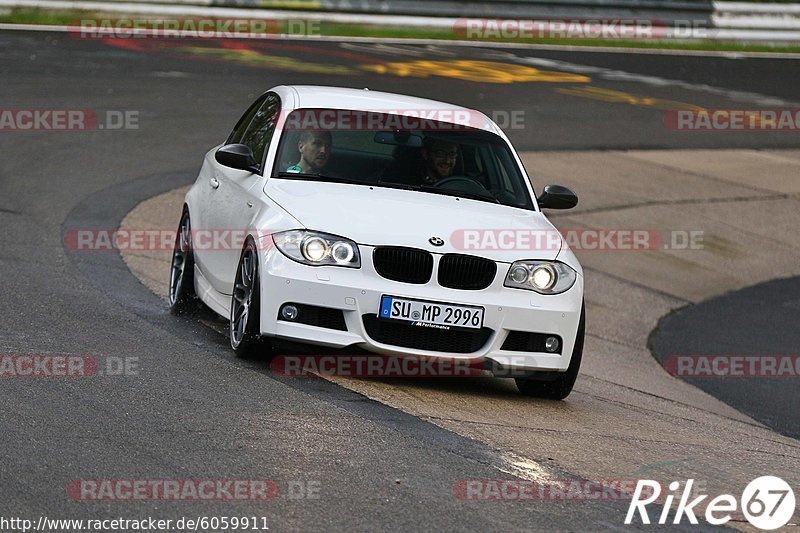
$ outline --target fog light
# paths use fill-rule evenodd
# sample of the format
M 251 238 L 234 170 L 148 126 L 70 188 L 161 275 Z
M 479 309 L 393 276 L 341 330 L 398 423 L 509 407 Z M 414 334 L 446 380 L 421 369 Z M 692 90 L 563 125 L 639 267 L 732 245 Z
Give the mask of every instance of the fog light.
M 281 315 L 285 320 L 289 321 L 293 321 L 297 318 L 298 314 L 298 309 L 293 305 L 284 305 L 281 310 Z
M 545 343 L 545 347 L 546 351 L 551 352 L 556 352 L 559 347 L 559 341 L 557 337 L 550 336 L 546 339 Z

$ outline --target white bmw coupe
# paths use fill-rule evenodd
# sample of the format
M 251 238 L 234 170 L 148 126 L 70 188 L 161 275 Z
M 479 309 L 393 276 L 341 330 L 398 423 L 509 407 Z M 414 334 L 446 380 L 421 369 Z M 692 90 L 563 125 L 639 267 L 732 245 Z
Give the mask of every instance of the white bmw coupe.
M 548 184 L 538 199 L 518 155 L 501 129 L 481 112 L 441 102 L 374 91 L 312 86 L 277 86 L 264 94 L 243 114 L 225 143 L 208 151 L 196 182 L 186 196 L 172 260 L 169 299 L 173 314 L 189 311 L 197 299 L 229 321 L 230 346 L 239 354 L 265 349 L 264 344 L 280 339 L 344 350 L 354 347 L 381 354 L 478 361 L 497 376 L 514 377 L 522 394 L 561 400 L 571 392 L 579 370 L 584 342 L 583 272 L 576 258 L 540 210 L 572 208 L 578 199 L 568 188 Z M 217 234 L 241 236 L 235 246 Z

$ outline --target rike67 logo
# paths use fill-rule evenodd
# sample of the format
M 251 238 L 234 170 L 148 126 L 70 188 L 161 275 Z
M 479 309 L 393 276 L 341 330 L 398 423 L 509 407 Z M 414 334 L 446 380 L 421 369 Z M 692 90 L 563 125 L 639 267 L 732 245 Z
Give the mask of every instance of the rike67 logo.
M 790 485 L 780 478 L 772 476 L 762 476 L 750 482 L 745 488 L 738 503 L 734 496 L 727 494 L 718 495 L 707 503 L 704 518 L 710 525 L 724 525 L 732 519 L 731 513 L 736 512 L 739 504 L 742 513 L 750 524 L 759 529 L 766 530 L 775 530 L 787 524 L 794 514 L 796 505 L 795 496 Z M 693 508 L 709 497 L 703 493 L 690 501 L 694 479 L 688 479 L 681 491 L 681 484 L 677 481 L 671 482 L 668 487 L 669 491 L 664 500 L 664 504 L 657 523 L 663 525 L 669 523 L 669 516 L 675 497 L 680 495 L 671 523 L 680 524 L 684 517 L 692 524 L 699 524 Z M 659 482 L 651 480 L 638 480 L 624 523 L 631 524 L 637 511 L 643 524 L 650 524 L 651 520 L 646 507 L 655 502 L 661 496 L 662 488 Z

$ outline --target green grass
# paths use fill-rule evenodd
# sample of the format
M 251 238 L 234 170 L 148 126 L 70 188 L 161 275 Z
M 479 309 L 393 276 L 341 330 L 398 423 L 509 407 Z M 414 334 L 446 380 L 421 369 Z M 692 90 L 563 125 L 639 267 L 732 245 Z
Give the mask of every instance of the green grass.
M 635 40 L 595 39 L 482 39 L 475 42 L 602 47 L 710 51 L 800 53 L 800 45 L 775 45 L 717 41 Z M 447 40 L 460 40 L 459 36 L 452 30 L 440 28 L 416 28 L 370 25 L 343 24 L 323 21 L 317 26 L 312 26 L 313 31 L 325 36 L 374 37 L 395 38 L 413 38 Z M 100 18 L 117 19 L 135 18 L 139 20 L 158 20 L 158 17 L 127 17 L 122 13 L 103 14 L 86 11 L 57 11 L 38 9 L 16 8 L 5 14 L 0 14 L 0 22 L 52 25 L 63 25 L 74 24 L 83 19 L 96 19 Z
M 92 15 L 90 12 L 82 11 L 57 11 L 45 10 L 37 8 L 30 9 L 24 8 L 14 8 L 10 13 L 4 14 L 0 11 L 0 22 L 5 23 L 30 24 L 55 25 L 66 25 L 82 18 L 87 18 Z

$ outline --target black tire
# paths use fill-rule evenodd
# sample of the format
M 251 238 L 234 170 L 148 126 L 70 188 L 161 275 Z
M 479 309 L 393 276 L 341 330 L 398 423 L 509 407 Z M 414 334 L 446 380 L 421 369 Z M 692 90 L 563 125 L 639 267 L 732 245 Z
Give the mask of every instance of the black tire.
M 190 216 L 187 208 L 184 208 L 177 232 L 172 257 L 169 287 L 169 308 L 171 313 L 175 315 L 193 314 L 198 308 L 198 300 L 195 292 L 194 281 L 194 262 Z
M 585 333 L 585 307 L 583 304 L 574 347 L 569 367 L 565 372 L 556 374 L 552 379 L 537 379 L 536 375 L 524 378 L 515 378 L 518 389 L 524 395 L 532 397 L 555 400 L 562 400 L 570 394 L 577 378 L 581 364 Z
M 255 243 L 249 238 L 242 252 L 236 273 L 231 304 L 231 309 L 229 329 L 229 338 L 232 349 L 239 357 L 253 357 L 267 348 L 260 338 L 260 306 L 259 295 L 260 291 L 258 253 Z

